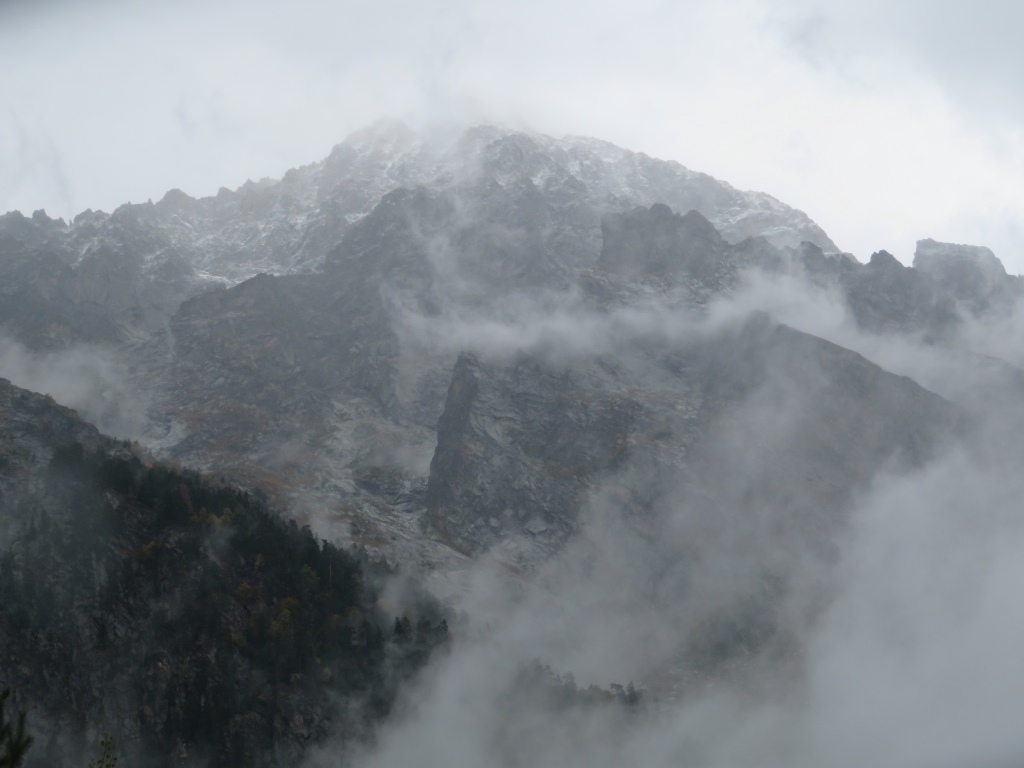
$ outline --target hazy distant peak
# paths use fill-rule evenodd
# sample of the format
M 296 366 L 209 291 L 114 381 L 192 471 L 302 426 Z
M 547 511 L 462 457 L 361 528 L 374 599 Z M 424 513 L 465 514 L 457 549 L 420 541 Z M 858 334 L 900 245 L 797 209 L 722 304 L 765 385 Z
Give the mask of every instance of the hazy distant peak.
M 889 268 L 895 268 L 904 269 L 903 265 L 891 254 L 885 250 L 881 250 L 872 254 L 868 265 L 869 267 L 882 269 Z
M 914 259 L 913 266 L 926 272 L 936 272 L 954 265 L 969 265 L 994 278 L 1001 278 L 1007 274 L 1002 262 L 988 247 L 938 242 L 929 238 L 918 241 Z
M 70 266 L 101 252 L 130 253 L 141 262 L 145 273 L 172 250 L 185 260 L 200 281 L 234 284 L 262 272 L 273 274 L 312 273 L 323 268 L 327 254 L 339 244 L 350 226 L 368 215 L 390 192 L 421 187 L 432 194 L 452 195 L 471 207 L 492 195 L 562 213 L 576 222 L 578 238 L 595 257 L 600 249 L 600 217 L 663 204 L 681 216 L 694 209 L 710 221 L 728 243 L 761 236 L 774 246 L 795 247 L 807 240 L 827 251 L 838 250 L 825 233 L 806 215 L 761 192 L 745 192 L 675 162 L 656 159 L 595 138 L 570 136 L 560 138 L 488 124 L 468 128 L 416 130 L 398 121 L 385 120 L 357 131 L 335 146 L 327 158 L 289 171 L 279 180 L 248 181 L 233 191 L 223 187 L 216 196 L 194 199 L 181 190 L 170 190 L 159 202 L 120 206 L 113 214 L 85 212 L 68 225 L 43 219 L 3 220 L 0 228 L 31 249 L 47 248 Z
M 693 171 L 675 161 L 656 159 L 592 137 L 568 136 L 561 138 L 489 124 L 475 126 L 442 140 L 429 140 L 400 123 L 380 122 L 353 135 L 337 146 L 326 163 L 323 182 L 328 186 L 375 169 L 379 175 L 375 183 L 440 187 L 486 177 L 503 185 L 529 183 L 544 191 L 564 192 L 577 187 L 581 200 L 602 212 L 620 212 L 661 203 L 681 213 L 697 209 L 715 225 L 726 239 L 735 243 L 750 237 L 763 236 L 775 245 L 795 247 L 808 240 L 831 252 L 839 250 L 827 235 L 807 215 L 762 192 L 741 191 L 706 174 Z
M 384 144 L 396 147 L 417 143 L 419 139 L 417 133 L 401 120 L 391 119 L 381 119 L 364 128 L 354 132 L 344 139 L 343 144 L 357 148 L 369 145 L 380 146 Z
M 913 266 L 929 276 L 956 298 L 967 303 L 974 313 L 988 312 L 994 308 L 1007 308 L 1022 291 L 1021 278 L 1008 276 L 1002 263 L 988 247 L 943 243 L 930 239 L 918 240 Z

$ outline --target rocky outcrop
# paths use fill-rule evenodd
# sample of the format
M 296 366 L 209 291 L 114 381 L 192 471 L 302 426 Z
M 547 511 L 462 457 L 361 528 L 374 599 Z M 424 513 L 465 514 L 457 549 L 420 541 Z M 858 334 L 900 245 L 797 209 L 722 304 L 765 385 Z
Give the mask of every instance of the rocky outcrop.
M 946 292 L 976 316 L 1008 310 L 1014 301 L 1024 293 L 1024 285 L 1019 277 L 1009 276 L 999 259 L 986 247 L 940 243 L 930 239 L 918 241 L 913 265 L 916 270 L 928 275 Z
M 930 339 L 944 338 L 952 331 L 958 320 L 954 302 L 928 274 L 910 267 L 905 267 L 886 251 L 880 251 L 872 255 L 868 264 L 848 270 L 842 276 L 841 281 L 854 316 L 861 327 L 874 332 L 897 332 L 923 334 Z
M 576 529 L 578 513 L 588 487 L 621 466 L 641 406 L 627 397 L 595 388 L 581 371 L 555 371 L 536 360 L 523 359 L 508 367 L 484 366 L 472 355 L 461 355 L 455 365 L 444 411 L 438 423 L 438 437 L 426 493 L 427 519 L 444 540 L 463 552 L 475 554 L 511 536 L 535 540 L 541 550 L 554 551 Z
M 597 267 L 611 273 L 636 278 L 643 276 L 672 277 L 683 275 L 700 282 L 710 282 L 733 265 L 729 247 L 711 223 L 695 210 L 680 216 L 664 205 L 657 204 L 648 209 L 638 209 L 632 213 L 606 216 L 602 221 L 602 253 Z
M 669 504 L 692 505 L 734 521 L 748 515 L 773 517 L 779 529 L 812 531 L 822 542 L 841 525 L 849 498 L 886 465 L 920 466 L 966 420 L 959 409 L 906 378 L 890 374 L 851 351 L 756 316 L 737 329 L 680 345 L 605 355 L 600 360 L 564 367 L 535 357 L 509 363 L 487 363 L 466 354 L 455 364 L 427 488 L 427 524 L 446 542 L 469 554 L 504 546 L 511 561 L 529 559 L 529 552 L 553 552 L 577 530 L 591 492 L 612 483 L 622 515 L 655 516 Z M 809 544 L 798 536 L 786 546 Z
M 905 267 L 886 251 L 875 252 L 867 264 L 861 264 L 843 254 L 826 254 L 813 244 L 805 243 L 792 254 L 796 262 L 815 281 L 836 286 L 841 290 L 859 326 L 874 333 L 901 333 L 914 335 L 931 343 L 949 341 L 965 318 L 988 318 L 1010 312 L 1024 291 L 1021 278 L 1008 275 L 1000 262 L 988 248 L 940 243 L 932 240 L 921 240 L 918 245 L 913 267 Z M 772 269 L 784 269 L 786 260 L 778 260 L 761 254 L 760 263 Z

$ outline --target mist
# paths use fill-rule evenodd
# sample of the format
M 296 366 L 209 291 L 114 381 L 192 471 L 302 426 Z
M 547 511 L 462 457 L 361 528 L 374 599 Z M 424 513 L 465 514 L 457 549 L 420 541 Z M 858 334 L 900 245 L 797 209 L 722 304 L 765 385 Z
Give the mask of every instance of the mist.
M 1015 715 L 1024 702 L 1016 681 L 1021 671 L 1017 652 L 1024 627 L 1018 603 L 1022 538 L 1020 524 L 998 519 L 1016 510 L 1008 495 L 1021 492 L 1018 483 L 994 493 L 972 495 L 1007 475 L 981 469 L 956 456 L 923 475 L 887 480 L 855 511 L 852 535 L 837 569 L 840 589 L 826 612 L 799 638 L 804 648 L 795 679 L 760 681 L 737 687 L 715 681 L 690 683 L 680 701 L 662 700 L 648 722 L 609 730 L 601 712 L 588 719 L 509 709 L 501 699 L 518 668 L 535 657 L 557 659 L 562 670 L 582 669 L 577 684 L 624 682 L 652 662 L 664 662 L 672 626 L 654 607 L 638 611 L 636 593 L 627 597 L 624 585 L 651 576 L 632 567 L 625 582 L 593 576 L 611 565 L 603 559 L 569 585 L 560 581 L 555 594 L 520 599 L 500 626 L 502 641 L 461 645 L 415 696 L 409 720 L 383 736 L 382 749 L 362 763 L 368 765 L 510 765 L 525 764 L 583 766 L 617 765 L 792 766 L 887 764 L 897 766 L 1011 765 L 1020 756 L 1022 745 Z M 521 732 L 524 741 L 510 745 L 498 736 L 508 730 Z M 988 510 L 983 521 L 971 514 L 981 506 Z M 492 607 L 498 590 L 486 594 Z M 657 607 L 673 610 L 667 600 Z
M 77 411 L 82 418 L 96 426 L 101 432 L 124 439 L 141 438 L 146 425 L 145 398 L 128 380 L 127 370 L 109 350 L 83 345 L 55 352 L 33 352 L 13 339 L 0 337 L 0 375 L 18 386 L 50 396 L 59 403 Z
M 684 278 L 614 283 L 597 294 L 578 279 L 561 288 L 528 284 L 506 290 L 490 264 L 464 265 L 465 255 L 442 235 L 413 231 L 430 276 L 421 286 L 403 262 L 378 290 L 394 340 L 397 416 L 389 433 L 363 414 L 341 418 L 323 466 L 360 461 L 425 480 L 430 473 L 434 432 L 397 430 L 412 404 L 440 415 L 454 360 L 471 354 L 486 384 L 526 360 L 537 366 L 535 374 L 571 379 L 575 398 L 678 405 L 657 412 L 667 423 L 637 425 L 622 461 L 592 480 L 566 540 L 544 540 L 545 521 L 530 521 L 481 554 L 452 553 L 433 562 L 409 541 L 424 532 L 411 517 L 387 523 L 424 562 L 411 558 L 382 599 L 398 611 L 410 579 L 424 582 L 455 616 L 452 646 L 407 688 L 390 718 L 365 746 L 326 742 L 307 755 L 307 766 L 659 766 L 754 767 L 1012 765 L 1024 755 L 1017 714 L 1024 709 L 1017 650 L 1024 639 L 1024 611 L 1016 598 L 1024 584 L 1024 521 L 1021 517 L 1024 351 L 1014 332 L 1024 324 L 1021 301 L 990 315 L 968 313 L 942 343 L 906 333 L 863 331 L 838 286 L 813 280 L 788 251 L 775 269 L 746 268 L 708 295 L 692 292 Z M 147 403 L 119 358 L 102 348 L 83 345 L 59 352 L 32 352 L 10 339 L 0 342 L 0 375 L 67 405 L 112 436 L 147 439 Z M 931 413 L 950 418 L 933 446 L 864 459 L 851 450 L 836 476 L 807 452 L 863 439 L 869 453 L 885 423 L 854 431 L 860 400 L 873 377 L 931 403 Z M 355 539 L 347 518 L 330 518 L 332 486 L 325 481 L 289 509 L 332 540 Z M 313 465 L 308 438 L 299 433 L 275 445 L 277 466 Z M 488 236 L 500 244 L 514 242 L 517 232 L 489 222 Z M 279 349 L 274 331 L 259 327 L 257 352 Z M 274 370 L 299 370 L 302 359 L 268 356 Z M 857 479 L 848 495 L 833 488 L 844 471 Z M 225 290 L 210 298 L 243 318 Z M 578 246 L 584 270 L 599 257 Z M 701 434 L 672 444 L 662 433 Z M 231 323 L 217 340 L 231 350 Z M 271 301 L 269 289 L 243 309 Z M 280 285 L 266 276 L 249 285 Z M 882 418 L 902 418 L 898 406 Z
M 588 766 L 751 768 L 1011 766 L 1023 761 L 1024 493 L 1024 307 L 1019 300 L 1002 314 L 964 315 L 947 339 L 863 330 L 838 287 L 817 283 L 788 255 L 774 272 L 751 269 L 696 298 L 682 286 L 609 279 L 600 297 L 575 279 L 598 263 L 601 231 L 597 204 L 573 223 L 572 253 L 538 235 L 545 273 L 512 263 L 536 244 L 472 208 L 475 178 L 447 180 L 451 231 L 481 226 L 487 259 L 446 231 L 427 233 L 391 266 L 405 284 L 351 282 L 340 260 L 321 294 L 270 276 L 246 298 L 233 288 L 184 306 L 181 352 L 131 334 L 122 358 L 93 345 L 42 353 L 0 336 L 0 375 L 73 409 L 104 433 L 145 443 L 158 454 L 277 489 L 294 516 L 336 542 L 377 544 L 405 567 L 381 601 L 404 607 L 406 585 L 419 579 L 449 606 L 454 641 L 410 686 L 381 730 L 366 745 L 328 741 L 306 757 L 307 766 Z M 1016 272 L 1024 263 L 1021 11 L 1007 3 L 941 4 L 835 0 L 686 0 L 674 3 L 299 2 L 280 7 L 264 1 L 0 3 L 0 209 L 47 210 L 53 217 L 159 199 L 172 187 L 200 197 L 320 160 L 350 131 L 391 114 L 422 130 L 427 166 L 468 126 L 485 123 L 599 137 L 777 197 L 809 214 L 842 249 L 863 257 L 884 246 L 906 264 L 918 237 L 991 245 Z M 475 520 L 496 543 L 465 553 L 437 537 L 425 510 L 438 429 L 454 367 L 464 363 L 470 383 L 490 386 L 492 412 L 462 414 L 484 443 L 504 439 L 537 390 L 509 391 L 508 378 L 567 382 L 588 426 L 627 426 L 616 454 L 589 477 L 567 462 L 557 480 L 582 492 L 578 510 L 566 502 L 564 530 L 530 509 L 494 509 L 514 526 Z M 524 450 L 514 491 L 554 477 L 544 457 Z M 227 262 L 263 248 L 264 222 L 253 213 L 251 238 L 223 250 Z M 313 301 L 342 305 L 313 329 L 291 326 Z M 873 418 L 858 408 L 883 378 L 889 410 Z M 286 206 L 289 185 L 278 198 L 239 195 L 239 207 Z M 154 408 L 123 360 L 135 360 L 160 400 Z M 392 180 L 386 171 L 352 196 L 375 200 Z M 305 223 L 287 212 L 276 224 L 298 238 Z M 556 454 L 586 451 L 568 438 L 545 448 Z M 369 208 L 345 210 L 345 227 L 372 217 Z M 905 419 L 920 428 L 902 443 L 892 438 Z M 337 222 L 319 262 L 336 258 Z
M 434 665 L 358 765 L 706 766 L 710 768 L 784 766 L 1010 766 L 1024 757 L 1021 730 L 1024 616 L 1018 597 L 1024 582 L 1024 481 L 1019 472 L 1024 453 L 1017 438 L 1022 411 L 1013 367 L 1019 350 L 1005 330 L 1019 323 L 1020 304 L 1007 316 L 965 322 L 948 345 L 930 344 L 906 335 L 862 332 L 839 293 L 811 282 L 797 268 L 781 275 L 750 270 L 734 289 L 699 312 L 661 296 L 598 313 L 577 292 L 505 299 L 492 312 L 454 306 L 438 317 L 405 313 L 406 345 L 439 344 L 502 361 L 533 354 L 557 366 L 597 356 L 650 373 L 650 349 L 670 349 L 737 328 L 756 312 L 834 342 L 938 392 L 968 413 L 970 427 L 950 436 L 922 466 L 888 464 L 853 498 L 846 519 L 823 540 L 816 533 L 780 528 L 775 514 L 744 497 L 745 480 L 772 466 L 807 405 L 768 383 L 745 399 L 719 434 L 714 456 L 727 464 L 724 475 L 701 480 L 720 505 L 708 509 L 686 474 L 656 477 L 656 513 L 640 521 L 624 502 L 622 489 L 653 481 L 641 455 L 590 491 L 578 534 L 555 555 L 523 573 L 499 549 L 435 583 L 468 621 L 449 656 Z M 633 683 L 643 692 L 643 715 L 631 716 L 605 709 L 553 709 L 541 699 L 515 697 L 523 671 L 539 661 L 577 689 Z M 776 633 L 732 658 L 725 668 L 701 664 L 710 628 L 725 615 L 760 610 L 770 604 Z M 336 765 L 337 757 L 329 746 L 310 759 L 308 765 Z

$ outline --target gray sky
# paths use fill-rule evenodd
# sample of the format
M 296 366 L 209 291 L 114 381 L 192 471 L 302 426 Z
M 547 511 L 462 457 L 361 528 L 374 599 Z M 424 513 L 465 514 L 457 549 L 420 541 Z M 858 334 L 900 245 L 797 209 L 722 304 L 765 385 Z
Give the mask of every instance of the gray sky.
M 0 0 L 0 209 L 45 210 L 66 217 L 88 207 L 110 210 L 123 202 L 157 199 L 174 186 L 198 196 L 320 159 L 351 131 L 384 116 L 423 121 L 496 121 L 551 133 L 592 135 L 712 174 L 738 187 L 763 190 L 811 214 L 840 246 L 863 257 L 882 247 L 909 263 L 917 238 L 990 245 L 1013 272 L 1024 272 L 1024 48 L 1017 39 L 1024 28 L 1024 4 L 986 0 L 698 0 L 609 2 L 605 0 L 293 0 L 287 4 L 265 0 L 98 0 L 94 2 Z

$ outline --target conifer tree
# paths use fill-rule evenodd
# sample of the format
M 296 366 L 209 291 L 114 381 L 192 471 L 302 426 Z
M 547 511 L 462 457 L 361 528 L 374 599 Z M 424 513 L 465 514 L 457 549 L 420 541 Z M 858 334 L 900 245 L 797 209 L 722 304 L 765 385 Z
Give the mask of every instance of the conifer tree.
M 104 736 L 101 742 L 101 754 L 100 758 L 90 763 L 88 768 L 116 768 L 118 760 L 114 753 L 114 748 L 113 739 L 109 734 Z
M 7 702 L 11 695 L 10 689 L 6 689 L 0 696 L 0 768 L 16 768 L 21 765 L 29 749 L 33 742 L 33 738 L 25 734 L 25 712 L 20 712 L 16 728 L 8 721 L 5 710 Z

